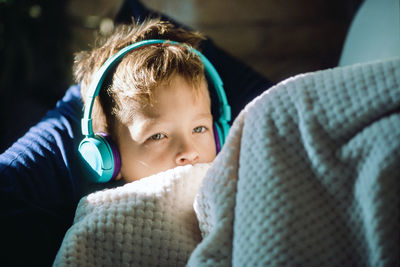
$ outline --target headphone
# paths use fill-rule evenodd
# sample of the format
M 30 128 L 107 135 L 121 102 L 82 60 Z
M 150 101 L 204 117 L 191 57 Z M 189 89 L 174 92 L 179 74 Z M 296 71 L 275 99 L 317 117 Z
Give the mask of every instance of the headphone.
M 217 153 L 219 152 L 224 143 L 229 131 L 230 127 L 228 123 L 231 119 L 231 109 L 227 101 L 222 80 L 214 67 L 208 59 L 199 51 L 185 44 L 173 41 L 156 39 L 152 39 L 134 43 L 122 49 L 105 61 L 105 62 L 95 74 L 85 97 L 85 103 L 84 114 L 81 122 L 82 134 L 86 137 L 80 142 L 78 150 L 81 155 L 95 173 L 94 177 L 90 177 L 92 181 L 100 183 L 109 182 L 117 176 L 121 167 L 121 161 L 118 149 L 107 134 L 103 133 L 93 133 L 93 128 L 91 115 L 95 97 L 99 94 L 100 90 L 109 70 L 122 59 L 124 55 L 133 50 L 143 46 L 166 43 L 183 47 L 199 56 L 204 66 L 206 76 L 212 84 L 216 91 L 219 103 L 219 119 L 214 121 L 213 129 L 214 133 Z

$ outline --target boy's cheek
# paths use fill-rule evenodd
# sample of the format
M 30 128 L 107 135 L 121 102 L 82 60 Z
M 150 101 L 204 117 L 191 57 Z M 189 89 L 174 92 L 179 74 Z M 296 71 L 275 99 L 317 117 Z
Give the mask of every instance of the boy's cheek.
M 163 153 L 152 151 L 147 150 L 145 151 L 138 151 L 133 155 L 126 155 L 125 157 L 122 155 L 121 177 L 127 182 L 131 182 L 154 174 L 175 167 L 173 159 L 171 154 L 167 152 Z

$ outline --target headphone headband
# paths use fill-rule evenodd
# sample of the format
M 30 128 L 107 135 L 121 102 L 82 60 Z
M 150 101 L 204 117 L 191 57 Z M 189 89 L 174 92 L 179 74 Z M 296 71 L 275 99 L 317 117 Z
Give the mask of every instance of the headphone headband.
M 109 70 L 129 52 L 140 47 L 149 45 L 167 43 L 173 45 L 182 46 L 199 56 L 204 66 L 207 77 L 212 81 L 220 103 L 220 116 L 219 121 L 223 128 L 224 127 L 223 131 L 229 132 L 229 127 L 228 123 L 231 119 L 231 109 L 228 103 L 223 87 L 223 82 L 215 68 L 207 58 L 199 51 L 185 44 L 173 41 L 157 39 L 153 39 L 149 40 L 146 40 L 134 43 L 122 49 L 105 61 L 105 62 L 96 73 L 92 81 L 85 97 L 85 103 L 84 115 L 81 122 L 82 132 L 85 136 L 90 137 L 94 135 L 91 115 L 94 102 L 94 100 L 101 90 L 103 82 Z

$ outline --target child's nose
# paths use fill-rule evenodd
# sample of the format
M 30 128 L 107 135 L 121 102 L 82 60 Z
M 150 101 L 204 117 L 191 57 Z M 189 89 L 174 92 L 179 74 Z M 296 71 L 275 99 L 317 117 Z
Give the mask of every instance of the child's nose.
M 198 152 L 193 145 L 186 142 L 186 143 L 182 145 L 181 150 L 181 151 L 177 153 L 176 158 L 176 163 L 179 167 L 181 165 L 193 164 L 197 163 L 199 159 L 199 154 Z

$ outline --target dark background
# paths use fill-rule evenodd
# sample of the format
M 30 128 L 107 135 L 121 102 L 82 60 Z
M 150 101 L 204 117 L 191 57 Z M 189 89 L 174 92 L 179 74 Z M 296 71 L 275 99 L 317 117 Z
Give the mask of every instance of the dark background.
M 285 1 L 273 0 L 202 0 L 146 0 L 145 4 L 152 9 L 162 12 L 182 23 L 201 31 L 213 39 L 215 43 L 262 74 L 275 83 L 300 73 L 335 67 L 338 62 L 346 34 L 352 18 L 362 0 L 289 0 Z M 47 110 L 53 108 L 72 82 L 71 71 L 74 52 L 89 48 L 94 39 L 94 31 L 102 27 L 104 32 L 112 26 L 111 22 L 121 5 L 122 0 L 111 1 L 105 0 L 0 0 L 0 154 L 44 116 Z

